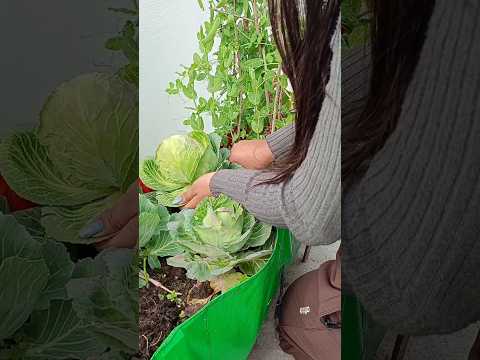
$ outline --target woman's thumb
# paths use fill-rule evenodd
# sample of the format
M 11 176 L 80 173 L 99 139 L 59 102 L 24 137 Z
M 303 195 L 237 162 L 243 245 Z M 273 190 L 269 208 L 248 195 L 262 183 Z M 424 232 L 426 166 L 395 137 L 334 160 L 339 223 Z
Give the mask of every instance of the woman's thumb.
M 135 182 L 129 189 L 117 202 L 114 206 L 106 210 L 97 218 L 82 229 L 79 234 L 80 238 L 86 239 L 87 238 L 99 237 L 113 234 L 121 230 L 133 217 L 138 216 L 138 192 L 137 183 Z

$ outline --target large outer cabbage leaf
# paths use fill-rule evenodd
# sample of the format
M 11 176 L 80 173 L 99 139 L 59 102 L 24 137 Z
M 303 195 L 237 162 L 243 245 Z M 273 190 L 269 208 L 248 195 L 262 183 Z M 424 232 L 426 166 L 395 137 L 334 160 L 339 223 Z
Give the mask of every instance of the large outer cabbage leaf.
M 159 262 L 157 257 L 164 257 L 177 255 L 183 252 L 183 248 L 172 238 L 168 229 L 168 224 L 170 220 L 170 215 L 165 207 L 157 203 L 153 202 L 144 194 L 139 194 L 139 207 L 140 211 L 139 220 L 139 241 L 140 255 L 147 258 L 151 261 Z
M 78 180 L 62 176 L 61 164 L 56 164 L 51 161 L 48 148 L 40 143 L 37 133 L 30 131 L 15 134 L 0 143 L 0 172 L 12 189 L 22 197 L 38 204 L 56 206 L 72 206 L 86 203 L 108 195 L 110 190 L 92 186 L 84 187 Z
M 136 180 L 138 165 L 138 94 L 134 87 L 115 76 L 108 74 L 93 73 L 80 76 L 62 84 L 50 96 L 41 110 L 39 127 L 34 131 L 14 134 L 0 144 L 0 172 L 14 191 L 24 198 L 42 206 L 43 222 L 47 235 L 61 241 L 76 243 L 93 243 L 95 239 L 81 239 L 78 235 L 80 229 L 105 209 L 113 204 L 116 200 Z
M 92 73 L 80 76 L 59 86 L 49 98 L 41 112 L 38 136 L 41 143 L 48 147 L 50 160 L 58 165 L 64 178 L 73 179 L 85 188 L 102 188 L 110 195 L 113 191 L 125 192 L 137 177 L 138 151 L 138 91 L 132 86 L 116 76 L 109 74 Z
M 272 227 L 259 222 L 236 202 L 223 195 L 216 197 L 210 197 L 203 200 L 195 210 L 184 210 L 172 217 L 168 226 L 172 237 L 184 248 L 185 252 L 167 259 L 167 263 L 172 266 L 186 268 L 188 277 L 200 281 L 205 281 L 226 273 L 236 267 L 244 268 L 249 275 L 261 267 L 272 253 L 272 245 L 266 241 L 270 238 Z
M 133 250 L 106 250 L 94 259 L 85 259 L 74 265 L 64 244 L 45 238 L 40 230 L 40 209 L 36 208 L 9 215 L 0 214 L 0 296 L 1 301 L 0 314 L 3 320 L 0 324 L 0 341 L 5 345 L 0 351 L 0 358 L 33 360 L 38 359 L 81 359 L 100 358 L 107 350 L 134 353 L 138 337 L 138 294 L 136 290 L 137 271 L 134 266 L 136 258 Z
M 105 350 L 106 346 L 99 342 L 97 338 L 90 333 L 94 327 L 91 323 L 85 322 L 80 320 L 72 306 L 72 300 L 60 301 L 52 301 L 47 309 L 33 312 L 30 323 L 25 327 L 25 337 L 22 343 L 21 349 L 17 351 L 17 357 L 19 351 L 22 352 L 21 358 L 27 360 L 43 359 L 60 360 L 68 358 L 73 359 L 81 359 L 98 358 Z
M 25 228 L 18 224 L 13 216 L 0 214 L 0 284 L 0 299 L 2 306 L 0 306 L 0 341 L 14 334 L 27 320 L 40 298 L 49 278 L 49 271 L 46 263 L 43 258 L 41 244 L 32 238 Z
M 145 159 L 140 166 L 140 177 L 143 183 L 148 187 L 157 192 L 157 198 L 160 204 L 170 207 L 180 206 L 173 203 L 175 198 L 185 192 L 192 183 L 204 174 L 218 170 L 223 167 L 227 166 L 228 150 L 220 148 L 221 138 L 216 134 L 210 134 L 208 135 L 201 131 L 194 131 L 186 135 L 175 135 L 168 138 L 161 142 L 158 148 L 154 159 Z
M 135 265 L 136 261 L 135 251 L 127 249 L 105 250 L 94 259 L 84 259 L 76 264 L 72 277 L 67 287 L 68 294 L 72 299 L 72 304 L 76 314 L 81 321 L 89 325 L 89 336 L 94 335 L 97 341 L 112 351 L 123 351 L 129 353 L 135 353 L 138 349 L 138 270 Z

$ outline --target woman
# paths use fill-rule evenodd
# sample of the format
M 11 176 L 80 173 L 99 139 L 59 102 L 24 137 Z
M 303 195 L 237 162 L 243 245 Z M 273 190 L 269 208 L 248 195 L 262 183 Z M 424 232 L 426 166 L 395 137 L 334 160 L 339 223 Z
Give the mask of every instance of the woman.
M 276 132 L 265 140 L 240 142 L 233 147 L 230 160 L 243 166 L 243 170 L 223 170 L 205 175 L 196 181 L 185 194 L 178 199 L 178 205 L 188 208 L 194 208 L 207 196 L 225 194 L 241 203 L 260 220 L 278 227 L 290 229 L 297 239 L 308 245 L 329 244 L 340 239 L 340 198 L 341 190 L 340 129 L 340 4 L 338 0 L 293 2 L 289 0 L 269 0 L 274 35 L 283 59 L 283 68 L 290 80 L 295 94 L 297 117 L 295 125 Z M 339 264 L 329 262 L 322 269 L 299 280 L 286 297 L 292 301 L 284 301 L 283 347 L 299 359 L 340 359 L 339 317 L 336 313 L 340 310 L 339 289 Z M 82 233 L 83 237 L 100 236 L 122 229 L 117 220 L 120 216 L 109 211 L 97 222 L 86 228 Z M 99 247 L 128 245 L 128 236 L 120 234 L 117 238 L 101 243 Z M 307 297 L 309 302 L 302 314 L 292 304 L 296 294 Z M 329 303 L 328 311 L 319 308 L 321 295 L 328 300 L 334 294 L 335 304 Z M 290 328 L 294 324 L 300 326 L 292 335 Z M 124 216 L 123 223 L 135 221 Z M 305 287 L 318 290 L 304 293 Z M 308 323 L 311 331 L 300 328 Z M 290 307 L 294 307 L 294 316 L 291 315 Z
M 480 173 L 479 153 L 480 133 L 479 111 L 480 89 L 480 69 L 478 60 L 480 53 L 479 3 L 468 1 L 430 0 L 424 1 L 410 0 L 382 1 L 371 1 L 373 13 L 371 48 L 348 55 L 342 63 L 342 181 L 343 187 L 342 210 L 342 265 L 344 277 L 343 286 L 355 294 L 375 321 L 388 330 L 405 335 L 420 335 L 450 333 L 480 320 L 480 253 L 478 224 L 480 211 L 478 180 Z

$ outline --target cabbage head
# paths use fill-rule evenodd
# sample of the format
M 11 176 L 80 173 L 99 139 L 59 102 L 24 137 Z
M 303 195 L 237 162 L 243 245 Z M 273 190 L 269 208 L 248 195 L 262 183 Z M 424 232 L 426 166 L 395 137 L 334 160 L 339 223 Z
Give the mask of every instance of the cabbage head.
M 229 154 L 227 149 L 220 149 L 221 139 L 217 134 L 212 134 L 208 135 L 201 131 L 194 131 L 186 135 L 174 135 L 164 140 L 159 146 L 154 159 L 147 159 L 141 164 L 140 173 L 140 177 L 143 183 L 151 189 L 156 191 L 158 201 L 161 205 L 169 207 L 175 207 L 174 202 L 175 198 L 185 192 L 192 183 L 204 174 L 218 170 L 225 164 Z
M 224 274 L 238 266 L 243 269 L 259 268 L 252 263 L 260 260 L 265 262 L 273 250 L 269 241 L 272 227 L 259 222 L 238 203 L 224 195 L 216 197 L 209 197 L 203 200 L 195 210 L 185 210 L 172 216 L 172 220 L 168 225 L 172 236 L 186 252 L 166 260 L 169 265 L 187 269 L 187 277 L 201 281 L 209 280 L 217 276 Z M 243 271 L 249 275 L 254 275 L 249 271 Z
M 48 98 L 42 108 L 38 126 L 34 130 L 14 133 L 0 143 L 0 172 L 14 191 L 22 197 L 42 207 L 42 222 L 48 237 L 61 241 L 75 243 L 93 243 L 95 239 L 81 239 L 78 235 L 81 228 L 113 204 L 138 178 L 138 90 L 118 77 L 110 74 L 92 73 L 79 76 L 58 86 Z

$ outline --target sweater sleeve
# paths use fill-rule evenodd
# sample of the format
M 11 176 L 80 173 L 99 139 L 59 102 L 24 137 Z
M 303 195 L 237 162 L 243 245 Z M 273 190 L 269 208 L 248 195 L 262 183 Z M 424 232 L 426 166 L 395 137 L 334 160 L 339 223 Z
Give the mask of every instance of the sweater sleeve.
M 406 95 L 397 127 L 381 151 L 374 157 L 366 174 L 343 198 L 342 226 L 343 274 L 363 304 L 376 320 L 393 331 L 404 334 L 426 334 L 454 332 L 480 319 L 480 280 L 478 269 L 480 262 L 479 222 L 480 206 L 480 120 L 480 69 L 478 61 L 480 54 L 480 28 L 477 23 L 480 15 L 479 2 L 437 0 L 418 65 Z
M 301 166 L 289 180 L 280 184 L 262 184 L 263 180 L 272 178 L 273 174 L 259 171 L 245 170 L 223 170 L 214 175 L 211 184 L 213 194 L 223 193 L 240 202 L 260 220 L 281 227 L 288 227 L 299 241 L 309 244 L 328 244 L 340 239 L 341 165 L 341 150 L 340 95 L 341 91 L 340 76 L 340 36 L 338 30 L 332 40 L 334 48 L 334 53 L 331 66 L 330 80 L 326 88 L 327 94 L 324 101 L 313 138 L 310 144 L 307 156 Z
M 296 125 L 292 124 L 284 128 L 280 129 L 269 135 L 266 138 L 267 143 L 273 155 L 274 161 L 280 160 L 288 155 L 291 151 L 294 144 L 295 136 L 295 126 Z

